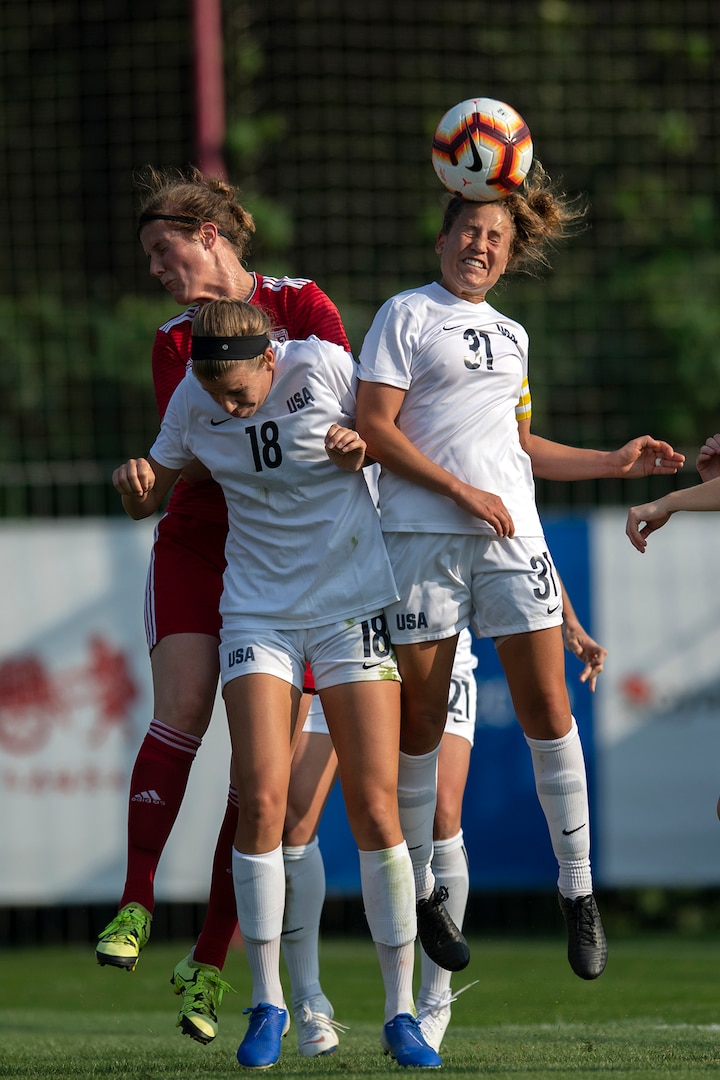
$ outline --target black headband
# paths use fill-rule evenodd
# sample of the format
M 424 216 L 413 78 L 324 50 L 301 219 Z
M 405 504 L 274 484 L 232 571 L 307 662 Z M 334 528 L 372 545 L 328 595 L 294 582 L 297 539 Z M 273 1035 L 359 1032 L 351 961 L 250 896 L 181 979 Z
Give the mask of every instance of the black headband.
M 271 344 L 266 334 L 251 336 L 226 337 L 192 336 L 191 355 L 193 362 L 207 360 L 247 360 L 255 358 L 262 354 Z
M 197 229 L 203 224 L 203 220 L 199 218 L 194 218 L 185 216 L 149 213 L 144 213 L 140 215 L 138 227 L 138 235 L 144 225 L 150 222 L 158 220 L 167 221 L 173 221 L 195 226 Z M 232 243 L 232 238 L 224 231 L 218 228 L 218 233 Z

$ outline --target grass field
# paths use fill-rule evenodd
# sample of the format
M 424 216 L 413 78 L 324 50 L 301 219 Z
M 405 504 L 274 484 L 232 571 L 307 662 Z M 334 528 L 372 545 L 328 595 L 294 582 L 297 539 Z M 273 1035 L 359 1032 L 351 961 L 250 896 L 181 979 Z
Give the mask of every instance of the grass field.
M 668 936 L 614 941 L 604 977 L 590 984 L 577 979 L 566 964 L 561 940 L 471 939 L 473 957 L 470 967 L 454 979 L 456 989 L 475 978 L 480 982 L 458 999 L 442 1050 L 444 1072 L 461 1079 L 481 1074 L 509 1080 L 541 1080 L 546 1077 L 627 1080 L 638 1077 L 696 1078 L 720 1075 L 720 941 Z M 6 951 L 0 958 L 0 1076 L 32 1080 L 126 1078 L 153 1080 L 238 1077 L 247 1071 L 239 1068 L 234 1054 L 247 1024 L 241 1010 L 249 1004 L 249 985 L 243 953 L 236 951 L 229 957 L 224 974 L 238 991 L 223 1001 L 220 1035 L 204 1048 L 175 1029 L 177 1005 L 168 981 L 172 967 L 190 946 L 148 945 L 134 974 L 97 967 L 91 946 Z M 382 991 L 374 950 L 368 940 L 328 938 L 322 944 L 323 985 L 335 1005 L 336 1018 L 350 1026 L 335 1055 L 310 1060 L 299 1057 L 292 1027 L 273 1075 L 358 1077 L 398 1074 L 398 1067 L 382 1054 L 377 1040 L 382 1019 Z

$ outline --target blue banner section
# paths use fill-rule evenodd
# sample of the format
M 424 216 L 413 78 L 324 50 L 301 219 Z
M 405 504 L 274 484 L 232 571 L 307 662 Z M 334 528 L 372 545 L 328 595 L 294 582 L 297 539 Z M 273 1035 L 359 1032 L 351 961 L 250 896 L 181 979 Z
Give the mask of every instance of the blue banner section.
M 494 646 L 491 641 L 475 641 L 473 646 L 478 656 L 478 716 L 469 776 L 464 799 L 463 830 L 469 860 L 471 890 L 553 889 L 557 879 L 557 866 L 548 837 L 547 827 L 536 796 L 530 753 L 516 718 Z M 544 515 L 545 535 L 556 565 L 582 624 L 593 634 L 590 594 L 589 530 L 587 520 L 579 516 L 556 518 Z M 347 823 L 340 788 L 336 784 L 320 825 L 320 842 L 325 863 L 328 896 L 357 895 L 360 891 L 357 850 Z M 573 710 L 581 732 L 592 794 L 594 789 L 593 696 L 578 680 L 582 667 L 576 657 L 566 654 L 566 672 Z M 597 831 L 593 832 L 593 854 L 597 857 Z

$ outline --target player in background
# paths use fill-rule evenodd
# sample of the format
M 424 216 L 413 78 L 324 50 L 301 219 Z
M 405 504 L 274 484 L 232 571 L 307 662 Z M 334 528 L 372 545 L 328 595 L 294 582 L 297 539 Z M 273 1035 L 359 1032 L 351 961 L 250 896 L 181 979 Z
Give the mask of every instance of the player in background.
M 146 587 L 145 614 L 154 690 L 153 718 L 135 761 L 129 791 L 127 872 L 118 914 L 100 934 L 96 951 L 98 962 L 132 971 L 150 934 L 156 868 L 180 809 L 191 768 L 209 724 L 218 685 L 219 604 L 225 560 L 227 511 L 222 491 L 201 466 L 185 469 L 157 526 Z M 152 353 L 153 380 L 160 418 L 190 365 L 191 319 L 204 304 L 221 296 L 244 300 L 270 314 L 276 339 L 302 339 L 314 335 L 350 349 L 338 309 L 312 280 L 268 277 L 245 267 L 256 226 L 232 186 L 192 170 L 187 174 L 150 170 L 139 182 L 139 236 L 151 273 L 184 310 L 157 330 Z M 237 792 L 231 781 L 226 812 L 217 841 L 205 924 L 194 950 L 176 966 L 171 981 L 182 1002 L 177 1026 L 203 1043 L 213 1038 L 217 1029 L 216 1010 L 228 985 L 219 977 L 237 922 L 230 865 L 237 818 Z M 338 1044 L 330 1006 L 314 973 L 292 962 L 292 933 L 284 944 L 293 981 L 293 1004 L 301 1053 L 326 1053 Z M 319 881 L 324 870 L 318 846 L 291 851 L 287 861 L 288 927 L 304 925 L 304 915 L 292 907 L 303 904 L 305 882 Z M 305 786 L 314 784 L 313 762 L 327 759 L 322 738 L 300 731 L 297 737 L 298 760 L 302 759 Z M 151 803 L 139 797 L 148 790 L 159 794 Z M 312 694 L 304 695 L 299 729 Z
M 696 458 L 696 467 L 701 478 L 701 484 L 671 492 L 661 498 L 630 508 L 626 522 L 626 534 L 634 547 L 641 553 L 645 553 L 650 535 L 664 526 L 673 514 L 679 512 L 710 512 L 720 510 L 720 432 L 706 438 Z M 720 797 L 715 808 L 720 820 Z
M 451 705 L 455 701 L 455 710 L 449 713 L 438 754 L 437 801 L 434 819 L 432 870 L 437 886 L 448 889 L 447 909 L 454 922 L 462 929 L 469 892 L 469 867 L 462 826 L 462 806 L 474 739 L 477 708 L 477 686 L 474 674 L 477 659 L 470 649 L 470 633 L 466 628 L 459 635 L 451 682 Z M 420 1026 L 427 1043 L 438 1052 L 450 1020 L 452 1003 L 468 986 L 453 994 L 450 973 L 434 964 L 421 950 L 421 979 L 416 1001 Z M 576 656 L 584 665 L 579 677 L 594 693 L 598 676 L 602 673 L 607 650 L 594 641 L 580 623 L 567 593 L 563 585 L 563 638 L 566 650 Z
M 462 929 L 469 893 L 469 868 L 462 827 L 462 807 L 475 733 L 477 710 L 476 656 L 472 650 L 470 632 L 466 629 L 460 633 L 453 668 L 447 718 L 439 752 L 432 869 L 437 889 L 447 890 L 446 907 L 454 923 Z M 452 1003 L 468 986 L 453 994 L 451 986 L 452 973 L 433 962 L 421 947 L 419 988 L 416 997 L 417 1016 L 425 1041 L 438 1053 L 450 1019 Z M 608 652 L 592 638 L 583 627 L 563 586 L 563 637 L 565 648 L 583 663 L 579 678 L 593 693 Z M 335 757 L 330 743 L 324 777 L 314 792 L 315 804 L 305 797 L 298 801 L 304 811 L 298 821 L 298 839 L 307 844 L 316 844 L 321 815 L 335 779 Z M 307 906 L 304 945 L 308 963 L 318 964 L 317 951 L 324 892 L 313 891 L 315 907 Z M 327 731 L 322 713 L 318 710 L 316 732 Z M 299 780 L 303 770 L 294 770 Z
M 243 1067 L 264 1068 L 276 1063 L 290 1020 L 278 969 L 285 900 L 282 838 L 290 775 L 291 737 L 301 696 L 306 663 L 310 663 L 336 753 L 348 819 L 358 847 L 365 914 L 375 943 L 385 989 L 385 1017 L 380 1039 L 385 1052 L 406 1067 L 439 1067 L 442 1059 L 425 1043 L 413 1010 L 412 975 L 417 919 L 412 865 L 400 824 L 397 787 L 400 721 L 399 677 L 382 609 L 397 593 L 376 510 L 362 474 L 366 447 L 353 428 L 356 368 L 352 357 L 340 347 L 315 339 L 270 344 L 271 320 L 255 307 L 225 298 L 204 305 L 192 321 L 192 372 L 177 386 L 148 459 L 132 459 L 114 472 L 113 481 L 130 516 L 138 520 L 155 512 L 183 469 L 196 459 L 204 463 L 222 488 L 228 508 L 229 528 L 221 605 L 221 679 L 231 738 L 239 807 L 232 859 L 237 912 L 253 983 L 249 1024 L 236 1056 Z
M 674 491 L 658 499 L 630 508 L 626 524 L 626 534 L 635 548 L 643 554 L 646 550 L 649 536 L 667 523 L 673 514 L 680 511 L 699 512 L 720 510 L 720 433 L 707 438 L 696 459 L 696 466 L 702 481 L 700 485 Z
M 526 330 L 487 304 L 486 295 L 508 269 L 546 265 L 548 249 L 565 235 L 580 212 L 554 191 L 539 163 L 535 164 L 524 189 L 498 202 L 478 203 L 450 199 L 436 243 L 442 280 L 392 297 L 378 312 L 361 348 L 356 427 L 367 443 L 369 455 L 381 464 L 380 505 L 384 533 L 402 600 L 385 610 L 402 677 L 403 710 L 399 802 L 412 808 L 402 826 L 413 858 L 418 896 L 433 878 L 431 870 L 436 766 L 458 633 L 466 626 L 495 642 L 517 715 L 531 751 L 537 791 L 559 867 L 559 902 L 568 932 L 568 957 L 574 973 L 585 979 L 597 978 L 605 968 L 608 947 L 592 888 L 587 780 L 581 743 L 565 684 L 562 636 L 562 597 L 537 511 L 533 476 L 559 480 L 674 474 L 685 460 L 667 444 L 645 435 L 612 452 L 568 447 L 531 434 Z

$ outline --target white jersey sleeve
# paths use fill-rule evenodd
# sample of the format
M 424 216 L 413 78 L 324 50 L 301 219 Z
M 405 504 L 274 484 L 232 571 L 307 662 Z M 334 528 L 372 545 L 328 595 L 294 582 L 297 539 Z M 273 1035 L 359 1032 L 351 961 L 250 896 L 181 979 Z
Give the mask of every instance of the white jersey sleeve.
M 350 354 L 344 351 L 344 357 L 334 348 L 330 349 L 322 348 L 322 344 L 318 338 L 314 336 L 306 340 L 315 343 L 322 359 L 325 382 L 329 391 L 335 394 L 342 414 L 347 418 L 348 424 L 343 426 L 354 427 L 356 399 L 357 375 L 357 364 Z
M 171 397 L 164 415 L 159 433 L 150 451 L 150 456 L 160 464 L 170 469 L 183 469 L 196 457 L 189 449 L 187 439 L 189 425 L 187 387 L 185 378 L 176 388 Z

